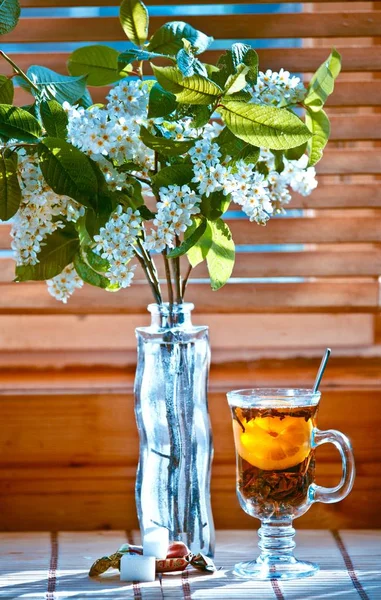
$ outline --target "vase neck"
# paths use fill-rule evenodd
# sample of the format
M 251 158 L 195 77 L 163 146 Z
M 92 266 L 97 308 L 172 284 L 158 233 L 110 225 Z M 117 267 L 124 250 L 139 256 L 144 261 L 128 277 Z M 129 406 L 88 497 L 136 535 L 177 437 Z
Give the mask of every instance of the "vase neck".
M 148 309 L 151 314 L 151 326 L 162 329 L 171 329 L 175 327 L 192 327 L 191 312 L 195 306 L 191 303 L 187 303 L 179 304 L 175 303 L 171 305 L 167 302 L 162 304 L 149 304 Z

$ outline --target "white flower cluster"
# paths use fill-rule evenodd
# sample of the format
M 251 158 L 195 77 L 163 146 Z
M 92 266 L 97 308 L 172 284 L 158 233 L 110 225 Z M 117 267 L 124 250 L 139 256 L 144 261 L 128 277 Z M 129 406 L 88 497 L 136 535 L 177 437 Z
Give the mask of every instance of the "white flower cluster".
M 69 297 L 73 294 L 76 289 L 82 288 L 83 282 L 76 272 L 73 264 L 70 264 L 58 275 L 51 279 L 46 281 L 49 293 L 56 299 L 61 301 L 66 304 Z
M 194 138 L 202 137 L 204 141 L 210 141 L 214 138 L 217 137 L 223 128 L 221 124 L 216 121 L 209 122 L 200 128 L 194 128 L 192 125 L 192 118 L 185 117 L 175 122 L 164 121 L 161 123 L 163 135 L 168 138 L 174 139 L 178 141 L 182 141 Z
M 291 201 L 290 187 L 294 191 L 304 196 L 308 195 L 317 187 L 316 172 L 315 167 L 307 167 L 308 161 L 307 155 L 303 155 L 299 160 L 289 160 L 283 158 L 284 167 L 281 173 L 275 172 L 275 157 L 270 151 L 262 149 L 260 158 L 266 165 L 269 171 L 267 179 L 269 186 L 270 198 L 276 212 L 283 212 L 282 207 Z
M 248 215 L 251 221 L 263 223 L 269 219 L 273 210 L 268 191 L 268 182 L 262 174 L 255 171 L 255 164 L 246 164 L 243 160 L 237 161 L 234 167 L 225 165 L 230 160 L 230 156 L 220 162 L 221 154 L 218 145 L 207 140 L 199 140 L 189 152 L 193 163 L 194 177 L 191 181 L 197 184 L 199 194 L 209 197 L 211 193 L 220 191 L 227 195 L 231 195 L 231 200 L 242 206 L 243 211 Z
M 11 246 L 15 254 L 15 258 L 18 265 L 35 265 L 38 261 L 37 256 L 41 249 L 45 237 L 64 225 L 59 218 L 61 216 L 70 221 L 76 221 L 83 212 L 83 208 L 69 197 L 56 195 L 46 184 L 38 163 L 37 155 L 27 155 L 25 150 L 19 150 L 18 174 L 22 197 L 20 207 L 13 219 L 11 233 L 13 239 Z
M 148 126 L 147 111 L 149 94 L 146 82 L 136 81 L 120 82 L 112 89 L 107 97 L 108 103 L 103 107 L 95 106 L 88 110 L 78 106 L 72 107 L 67 102 L 63 105 L 68 115 L 68 140 L 74 145 L 100 164 L 106 174 L 106 178 L 113 188 L 123 189 L 127 175 L 119 174 L 106 157 L 113 160 L 115 164 L 120 165 L 129 160 L 141 166 L 139 172 L 144 176 L 148 176 L 148 170 L 153 168 L 154 153 L 142 143 L 139 136 L 141 125 Z
M 119 205 L 105 226 L 101 228 L 99 234 L 93 237 L 96 243 L 95 252 L 109 262 L 109 270 L 105 275 L 109 279 L 111 284 L 116 284 L 123 288 L 129 287 L 134 275 L 135 266 L 128 265 L 134 256 L 134 247 L 136 243 L 136 239 L 142 231 L 142 221 L 138 211 L 134 211 L 130 208 L 125 209 Z
M 197 214 L 201 211 L 199 207 L 200 197 L 186 185 L 180 186 L 176 185 L 170 185 L 167 187 L 163 187 L 159 189 L 160 200 L 157 204 L 158 211 L 153 222 L 157 229 L 152 229 L 145 242 L 145 246 L 148 250 L 163 251 L 166 247 L 173 248 L 175 244 L 175 236 L 178 236 L 185 231 L 192 223 L 192 216 Z
M 268 70 L 264 73 L 260 71 L 258 77 L 256 84 L 253 89 L 253 102 L 279 107 L 287 105 L 296 104 L 304 100 L 306 94 L 306 90 L 300 78 L 292 75 L 287 71 L 281 68 L 279 72 L 275 72 Z

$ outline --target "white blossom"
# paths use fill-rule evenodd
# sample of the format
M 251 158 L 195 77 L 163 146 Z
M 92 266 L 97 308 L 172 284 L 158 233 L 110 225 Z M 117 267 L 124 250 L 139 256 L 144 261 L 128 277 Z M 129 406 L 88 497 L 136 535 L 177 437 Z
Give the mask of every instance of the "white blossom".
M 69 297 L 73 294 L 76 289 L 79 289 L 83 286 L 83 282 L 76 272 L 73 264 L 70 264 L 58 275 L 51 279 L 46 281 L 47 285 L 48 291 L 54 298 L 66 304 Z
M 187 185 L 180 186 L 176 185 L 168 185 L 170 186 L 160 188 L 159 193 L 160 200 L 157 205 L 158 211 L 153 222 L 156 228 L 151 230 L 145 241 L 145 247 L 149 250 L 153 250 L 157 252 L 161 252 L 166 248 L 173 248 L 175 243 L 175 237 L 181 235 L 192 223 L 192 217 L 200 212 L 199 204 L 201 198 Z
M 142 231 L 141 217 L 138 211 L 134 211 L 130 208 L 124 209 L 120 204 L 112 215 L 107 223 L 100 229 L 99 234 L 94 236 L 94 240 L 96 244 L 94 251 L 103 258 L 108 260 L 109 268 L 105 275 L 109 279 L 111 284 L 118 285 L 122 288 L 130 287 L 136 266 L 129 264 L 135 253 L 134 247 L 138 237 Z
M 121 165 L 128 161 L 138 164 L 141 175 L 146 177 L 154 165 L 154 152 L 146 147 L 140 139 L 140 127 L 149 125 L 147 114 L 149 93 L 147 83 L 138 81 L 123 81 L 114 87 L 107 97 L 108 102 L 104 107 L 96 106 L 86 109 L 76 106 L 70 106 L 67 102 L 63 105 L 68 115 L 68 137 L 69 141 L 97 162 L 106 173 L 111 188 L 122 189 L 126 182 L 127 175 L 118 173 L 109 160 L 113 160 L 115 165 Z
M 306 94 L 306 90 L 300 78 L 296 76 L 292 76 L 289 72 L 282 69 L 278 72 L 274 72 L 269 69 L 264 73 L 260 71 L 258 75 L 257 81 L 253 89 L 253 102 L 262 104 L 273 105 L 279 107 L 287 105 L 296 104 L 304 100 Z
M 44 179 L 38 163 L 38 157 L 34 155 L 27 155 L 23 149 L 18 152 L 19 157 L 18 164 L 18 175 L 22 198 L 19 209 L 13 219 L 11 231 L 12 241 L 11 246 L 15 254 L 16 264 L 21 265 L 32 265 L 37 264 L 38 260 L 37 256 L 41 250 L 44 238 L 63 226 L 63 221 L 58 217 L 62 217 L 69 221 L 76 221 L 84 211 L 83 207 L 69 197 L 57 195 L 49 188 Z

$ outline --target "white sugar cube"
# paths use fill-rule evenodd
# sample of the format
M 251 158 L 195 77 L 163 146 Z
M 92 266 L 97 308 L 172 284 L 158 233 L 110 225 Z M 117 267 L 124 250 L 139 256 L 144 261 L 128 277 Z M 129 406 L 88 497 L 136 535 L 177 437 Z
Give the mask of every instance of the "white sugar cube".
M 155 581 L 156 569 L 156 562 L 154 557 L 150 556 L 144 556 L 136 554 L 125 554 L 121 556 L 120 567 L 120 577 L 121 581 L 151 582 Z
M 165 559 L 167 555 L 169 543 L 169 534 L 168 529 L 161 527 L 153 527 L 145 530 L 143 537 L 143 555 L 148 556 L 153 556 L 158 559 Z

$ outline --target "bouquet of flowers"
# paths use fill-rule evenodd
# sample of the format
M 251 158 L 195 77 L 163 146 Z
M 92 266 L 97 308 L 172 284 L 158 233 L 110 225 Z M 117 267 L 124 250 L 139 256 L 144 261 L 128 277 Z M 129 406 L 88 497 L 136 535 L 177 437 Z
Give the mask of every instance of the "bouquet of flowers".
M 284 70 L 260 72 L 255 49 L 238 42 L 221 55 L 216 65 L 204 64 L 199 57 L 214 40 L 184 22 L 168 22 L 148 38 L 149 13 L 141 0 L 122 0 L 119 20 L 130 42 L 122 53 L 101 44 L 75 49 L 68 61 L 69 75 L 61 75 L 41 66 L 31 66 L 25 74 L 2 50 L 0 56 L 13 66 L 13 76 L 0 75 L 0 220 L 12 220 L 12 245 L 16 260 L 16 281 L 46 280 L 50 294 L 64 302 L 85 283 L 113 292 L 130 286 L 138 263 L 142 266 L 157 303 L 164 301 L 155 262 L 161 254 L 164 261 L 169 302 L 182 303 L 190 271 L 205 259 L 213 291 L 227 283 L 234 266 L 235 247 L 225 216 L 231 205 L 262 226 L 273 216 L 283 212 L 291 197 L 291 190 L 307 196 L 317 185 L 314 166 L 319 161 L 330 134 L 329 119 L 322 108 L 340 71 L 340 56 L 334 49 L 306 87 L 300 78 Z M 19 14 L 18 0 L 9 0 L 0 7 L 0 35 L 16 27 Z M 31 94 L 31 104 L 22 108 L 13 106 L 14 81 Z M 101 86 L 113 84 L 104 104 L 93 104 L 87 86 Z M 186 257 L 185 272 L 180 257 Z

